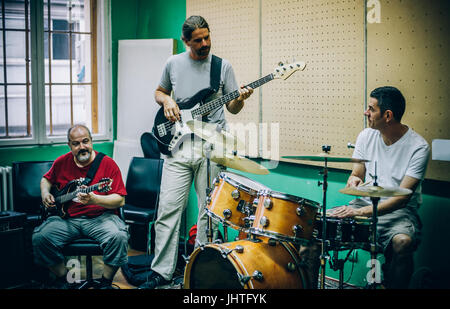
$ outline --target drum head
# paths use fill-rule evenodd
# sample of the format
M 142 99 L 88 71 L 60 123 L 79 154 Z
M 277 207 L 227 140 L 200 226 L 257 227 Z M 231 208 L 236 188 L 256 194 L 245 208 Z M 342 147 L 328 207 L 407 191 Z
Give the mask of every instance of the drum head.
M 191 289 L 242 289 L 243 287 L 239 282 L 236 270 L 228 259 L 222 257 L 221 253 L 219 251 L 212 248 L 205 247 L 203 251 L 196 258 L 191 268 L 190 281 L 189 285 Z
M 245 192 L 249 192 L 250 189 L 257 192 L 261 190 L 268 190 L 269 188 L 262 184 L 252 180 L 251 179 L 241 175 L 231 172 L 221 172 L 220 177 L 233 186 L 237 188 L 237 187 L 241 188 L 246 189 Z

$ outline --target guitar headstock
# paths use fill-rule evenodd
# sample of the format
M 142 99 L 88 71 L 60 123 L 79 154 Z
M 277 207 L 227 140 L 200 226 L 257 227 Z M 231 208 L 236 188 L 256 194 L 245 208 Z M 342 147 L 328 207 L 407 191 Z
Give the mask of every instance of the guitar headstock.
M 97 187 L 96 191 L 101 192 L 107 192 L 111 190 L 111 185 L 113 180 L 109 178 L 103 178 L 97 183 Z
M 276 79 L 281 79 L 285 80 L 290 77 L 293 73 L 299 70 L 303 71 L 306 67 L 306 63 L 301 61 L 299 62 L 294 62 L 289 64 L 283 65 L 285 64 L 280 63 L 280 66 L 275 69 L 273 73 L 273 78 Z

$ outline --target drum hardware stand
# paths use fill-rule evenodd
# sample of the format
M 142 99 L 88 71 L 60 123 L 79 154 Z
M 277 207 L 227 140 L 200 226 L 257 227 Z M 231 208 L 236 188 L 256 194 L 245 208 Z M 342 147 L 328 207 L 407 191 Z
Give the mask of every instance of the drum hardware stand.
M 326 193 L 328 184 L 327 182 L 328 174 L 327 161 L 326 157 L 324 161 L 323 178 L 323 182 L 319 181 L 318 186 L 322 185 L 323 189 L 323 194 L 322 215 L 323 219 L 322 226 L 322 234 L 323 236 L 321 242 L 320 269 L 321 267 L 320 276 L 320 289 L 325 289 L 325 279 L 326 259 L 329 258 L 328 252 L 328 248 L 326 238 Z M 327 154 L 331 150 L 331 146 L 323 145 L 322 150 Z
M 375 261 L 377 257 L 377 223 L 378 219 L 377 214 L 377 210 L 378 204 L 380 200 L 380 197 L 376 197 L 372 196 L 370 198 L 372 202 L 373 207 L 372 222 L 372 241 L 370 245 L 371 261 L 372 262 L 371 269 L 373 272 L 373 276 L 375 276 L 375 278 L 373 278 L 373 282 L 368 283 L 368 288 L 371 289 L 375 289 L 379 283 L 375 282 L 376 274 L 376 266 L 377 268 Z M 373 177 L 374 181 L 373 186 L 378 186 L 377 179 L 377 162 L 375 162 L 375 174 L 374 176 L 370 175 Z
M 207 180 L 206 197 L 208 197 L 212 191 L 211 184 L 211 165 L 210 161 L 211 157 L 211 153 L 214 148 L 214 146 L 212 143 L 206 142 L 204 146 L 205 154 L 206 154 L 207 166 Z M 208 224 L 206 234 L 207 232 L 208 243 L 212 243 L 213 236 L 212 225 L 212 217 L 208 215 Z
M 333 257 L 330 261 L 330 265 L 331 267 L 334 271 L 339 270 L 339 284 L 338 289 L 343 289 L 344 277 L 344 265 L 345 263 L 349 258 L 353 250 L 353 247 L 348 253 L 345 259 L 339 259 L 338 256 L 338 250 L 334 250 L 333 255 Z

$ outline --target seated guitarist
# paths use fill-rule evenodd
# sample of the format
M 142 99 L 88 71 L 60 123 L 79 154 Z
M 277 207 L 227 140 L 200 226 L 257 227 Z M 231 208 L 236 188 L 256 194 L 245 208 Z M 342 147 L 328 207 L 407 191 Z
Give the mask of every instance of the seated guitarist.
M 128 239 L 129 235 L 124 222 L 117 215 L 117 209 L 124 205 L 126 192 L 120 171 L 116 163 L 109 156 L 104 156 L 100 162 L 94 176 L 88 185 L 98 188 L 95 184 L 100 183 L 103 179 L 112 180 L 108 189 L 84 193 L 71 190 L 76 196 L 75 201 L 69 200 L 65 206 L 67 213 L 67 219 L 57 215 L 48 217 L 41 225 L 35 228 L 32 239 L 34 254 L 36 263 L 49 268 L 56 278 L 51 287 L 58 288 L 70 288 L 71 286 L 66 277 L 66 269 L 61 249 L 66 244 L 77 238 L 87 236 L 98 241 L 103 249 L 104 270 L 102 278 L 98 287 L 104 289 L 112 288 L 112 280 L 119 267 L 127 262 Z M 94 151 L 91 134 L 88 128 L 82 125 L 75 125 L 68 130 L 68 144 L 71 151 L 57 158 L 50 169 L 43 177 L 41 181 L 41 195 L 44 206 L 49 210 L 61 206 L 57 204 L 58 194 L 50 190 L 55 186 L 62 193 L 64 188 L 74 180 L 86 177 L 96 157 L 101 157 L 98 152 Z
M 197 244 L 206 242 L 207 215 L 203 209 L 206 197 L 207 179 L 206 159 L 193 154 L 194 141 L 188 140 L 183 143 L 181 149 L 174 154 L 165 157 L 162 175 L 161 191 L 157 217 L 155 225 L 155 256 L 152 263 L 153 276 L 140 288 L 151 289 L 169 283 L 176 268 L 180 224 L 183 212 L 187 203 L 190 189 L 193 181 L 197 195 L 199 205 Z M 205 19 L 200 16 L 192 16 L 186 19 L 182 27 L 182 38 L 187 47 L 187 51 L 169 58 L 163 71 L 160 83 L 155 92 L 155 100 L 164 110 L 164 115 L 170 122 L 180 121 L 181 102 L 192 97 L 202 90 L 210 87 L 212 83 L 210 78 L 212 60 L 210 31 L 209 26 Z M 236 114 L 244 107 L 244 101 L 254 92 L 250 87 L 238 86 L 231 64 L 226 60 L 222 58 L 218 91 L 210 96 L 207 101 L 215 99 L 232 92 L 239 90 L 239 96 L 226 104 L 227 111 Z M 226 124 L 223 105 L 203 117 L 202 121 L 219 124 L 224 129 Z M 211 174 L 214 178 L 221 171 L 215 163 L 211 161 Z

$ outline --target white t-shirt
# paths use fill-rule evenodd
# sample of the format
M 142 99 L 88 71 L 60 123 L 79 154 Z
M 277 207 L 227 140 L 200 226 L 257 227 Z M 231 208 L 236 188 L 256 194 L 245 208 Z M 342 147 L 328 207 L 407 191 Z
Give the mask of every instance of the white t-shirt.
M 399 187 L 401 182 L 406 175 L 420 180 L 419 184 L 408 203 L 406 207 L 413 211 L 417 210 L 422 202 L 421 197 L 421 182 L 424 178 L 430 150 L 429 146 L 425 139 L 415 132 L 410 128 L 398 141 L 391 145 L 387 146 L 382 138 L 379 130 L 375 130 L 370 128 L 365 128 L 358 136 L 353 154 L 353 158 L 371 160 L 365 163 L 366 172 L 365 177 L 365 181 L 374 180 L 370 175 L 375 175 L 375 164 L 378 185 L 388 187 Z M 370 198 L 362 198 L 370 203 Z M 380 202 L 386 199 L 381 197 Z

